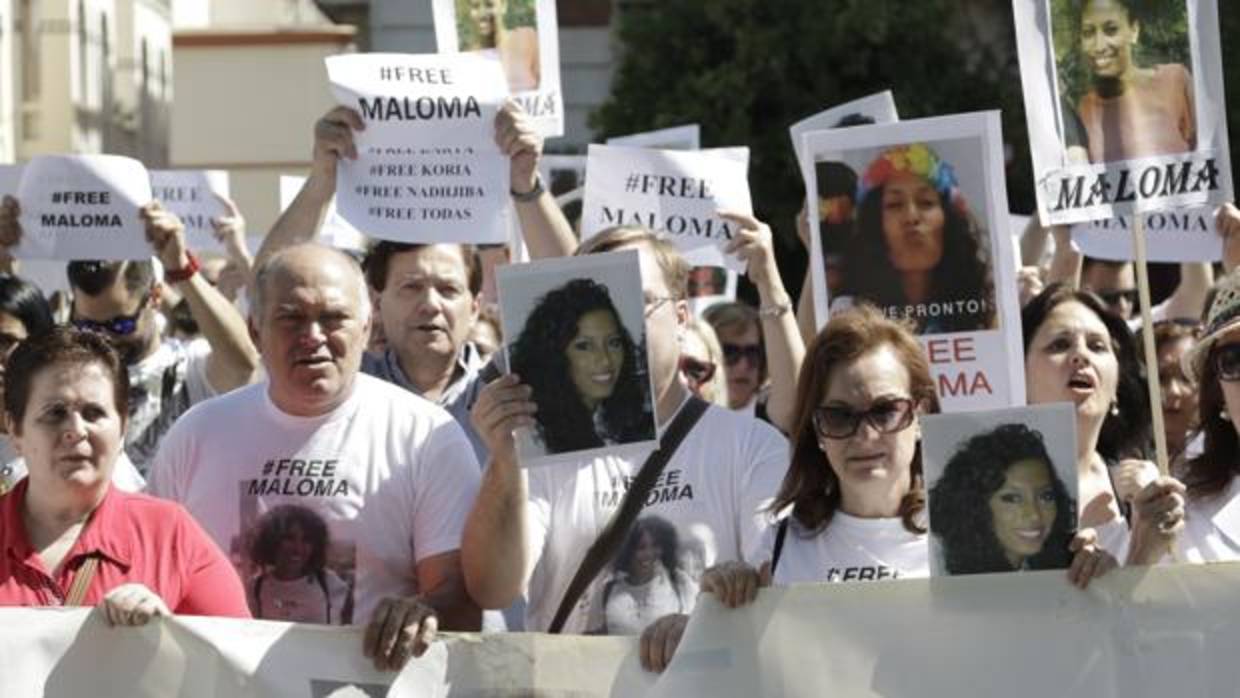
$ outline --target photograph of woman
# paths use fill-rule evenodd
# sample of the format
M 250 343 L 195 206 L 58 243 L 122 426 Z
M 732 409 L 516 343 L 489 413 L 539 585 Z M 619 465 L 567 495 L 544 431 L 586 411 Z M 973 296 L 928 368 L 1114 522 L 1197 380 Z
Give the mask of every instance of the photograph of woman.
M 1193 80 L 1190 68 L 1186 4 L 1183 0 L 1140 2 L 1136 0 L 1056 0 L 1055 21 L 1056 49 L 1060 82 L 1066 99 L 1076 106 L 1076 117 L 1084 128 L 1090 163 L 1100 163 L 1163 155 L 1172 155 L 1197 150 L 1197 132 Z
M 532 390 L 532 399 L 537 406 L 535 440 L 545 454 L 555 454 L 656 439 L 644 345 L 635 342 L 622 320 L 607 286 L 588 278 L 574 278 L 539 297 L 509 352 L 511 368 Z
M 1058 474 L 1041 433 L 1022 424 L 1005 424 L 966 439 L 947 462 L 941 475 L 929 491 L 930 531 L 941 553 L 937 572 L 953 575 L 1019 570 L 1068 569 L 1074 555 L 1069 546 L 1076 532 L 1076 501 Z
M 260 572 L 247 583 L 247 597 L 255 618 L 303 623 L 348 624 L 352 622 L 351 586 L 327 566 L 329 532 L 325 521 L 310 509 L 295 505 L 280 505 L 265 513 L 256 525 L 250 548 L 251 561 Z
M 507 78 L 510 89 L 513 93 L 536 90 L 540 82 L 540 64 L 537 22 L 536 0 L 455 0 L 459 46 L 462 51 L 489 49 L 497 50 Z
M 613 572 L 596 600 L 596 618 L 601 615 L 601 626 L 594 629 L 598 634 L 639 635 L 651 622 L 668 613 L 689 613 L 693 608 L 699 589 L 697 582 L 683 568 L 678 533 L 671 523 L 657 516 L 647 516 L 636 521 L 630 534 L 617 554 L 612 566 Z
M 953 167 L 924 142 L 885 148 L 865 169 L 858 186 L 856 228 L 845 255 L 844 296 L 874 304 L 886 314 L 912 321 L 918 335 L 979 330 L 996 328 L 995 296 L 986 232 L 970 212 Z

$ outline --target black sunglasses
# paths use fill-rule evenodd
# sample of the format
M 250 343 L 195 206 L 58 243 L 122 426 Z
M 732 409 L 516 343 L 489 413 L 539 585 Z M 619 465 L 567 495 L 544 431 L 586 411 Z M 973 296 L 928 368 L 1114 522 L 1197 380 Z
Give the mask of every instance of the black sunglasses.
M 1240 381 L 1240 343 L 1232 343 L 1213 349 L 1213 360 L 1219 379 L 1226 382 L 1235 382 Z
M 743 359 L 747 359 L 753 366 L 761 366 L 764 360 L 764 351 L 762 345 L 758 344 L 742 345 L 723 343 L 721 346 L 725 363 L 730 366 L 737 364 Z
M 689 357 L 681 357 L 679 367 L 682 374 L 694 385 L 701 385 L 711 380 L 715 373 L 717 367 L 715 363 L 707 361 L 703 361 Z
M 1116 290 L 1097 293 L 1098 297 L 1108 306 L 1115 306 L 1126 300 L 1131 306 L 1136 307 L 1139 299 L 1138 290 L 1134 289 L 1128 289 L 1124 290 Z
M 915 403 L 911 398 L 899 398 L 877 402 L 864 411 L 857 411 L 845 406 L 829 405 L 816 408 L 812 414 L 813 425 L 817 434 L 822 438 L 837 439 L 851 438 L 858 430 L 863 419 L 878 432 L 884 434 L 902 431 L 912 423 Z
M 102 322 L 81 318 L 72 318 L 71 323 L 80 330 L 102 333 L 109 333 L 119 336 L 126 336 L 132 334 L 136 331 L 140 317 L 145 308 L 145 302 L 132 315 L 119 315 Z

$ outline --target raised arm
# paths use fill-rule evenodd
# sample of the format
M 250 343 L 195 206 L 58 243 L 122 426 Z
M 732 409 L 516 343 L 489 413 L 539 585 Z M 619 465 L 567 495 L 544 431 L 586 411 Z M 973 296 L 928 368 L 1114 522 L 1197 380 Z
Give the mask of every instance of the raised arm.
M 1223 239 L 1223 265 L 1224 273 L 1230 273 L 1240 265 L 1240 210 L 1233 203 L 1227 202 L 1218 208 L 1215 215 L 1216 230 Z
M 1046 284 L 1059 283 L 1074 289 L 1079 288 L 1084 259 L 1083 255 L 1072 240 L 1070 226 L 1053 226 L 1052 231 L 1056 244 L 1046 279 Z
M 352 131 L 364 129 L 364 125 L 358 112 L 342 106 L 332 109 L 316 122 L 314 129 L 313 161 L 310 174 L 290 206 L 284 211 L 266 236 L 254 261 L 254 266 L 259 266 L 270 255 L 281 249 L 316 238 L 336 190 L 336 166 L 339 158 L 357 159 L 357 154 Z
M 561 257 L 571 255 L 577 246 L 577 241 L 571 227 L 549 190 L 545 189 L 538 174 L 538 164 L 542 154 L 543 140 L 526 113 L 515 101 L 509 100 L 498 112 L 495 125 L 495 137 L 497 145 L 510 159 L 510 190 L 524 241 L 532 258 Z
M 761 328 L 767 356 L 767 366 L 771 381 L 771 389 L 767 410 L 773 424 L 786 434 L 790 431 L 799 370 L 804 358 L 805 348 L 789 296 L 783 285 L 774 255 L 772 233 L 769 226 L 748 215 L 720 210 L 720 216 L 738 225 L 739 229 L 733 239 L 725 248 L 725 252 L 735 254 L 746 263 L 746 273 L 759 291 Z
M 217 283 L 222 293 L 227 297 L 235 297 L 234 291 L 247 289 L 250 283 L 253 266 L 253 259 L 247 247 L 245 218 L 231 198 L 217 194 L 216 198 L 225 206 L 227 214 L 211 219 L 212 232 L 217 241 L 223 246 L 228 262 L 228 266 Z M 234 277 L 226 280 L 224 274 L 230 271 Z
M 813 340 L 817 333 L 818 327 L 816 322 L 814 302 L 813 276 L 812 271 L 814 263 L 810 238 L 811 233 L 808 221 L 807 207 L 803 206 L 797 217 L 797 227 L 798 237 L 805 248 L 809 260 L 807 264 L 796 311 L 797 324 L 803 343 L 808 344 Z
M 471 414 L 471 421 L 490 452 L 490 461 L 484 472 L 478 496 L 467 520 L 462 538 L 461 563 L 470 595 L 484 609 L 505 609 L 522 593 L 531 563 L 526 553 L 526 514 L 528 487 L 525 476 L 517 462 L 513 433 L 514 428 L 533 426 L 536 406 L 530 399 L 531 389 L 519 383 L 519 377 L 510 374 L 497 379 L 483 388 Z
M 246 384 L 251 380 L 259 362 L 258 353 L 250 337 L 245 321 L 237 309 L 213 286 L 197 273 L 193 273 L 184 278 L 173 279 L 180 272 L 190 268 L 191 262 L 185 239 L 183 222 L 173 213 L 165 209 L 157 202 L 150 202 L 139 211 L 145 225 L 147 238 L 166 271 L 166 279 L 188 302 L 191 314 L 212 349 L 206 363 L 206 376 L 212 388 L 218 392 L 225 392 Z

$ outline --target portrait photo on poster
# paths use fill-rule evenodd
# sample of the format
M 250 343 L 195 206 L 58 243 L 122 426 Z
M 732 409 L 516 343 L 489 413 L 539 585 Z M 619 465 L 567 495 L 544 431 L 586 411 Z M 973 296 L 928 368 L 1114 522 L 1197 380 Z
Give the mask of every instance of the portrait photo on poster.
M 577 460 L 603 453 L 622 456 L 648 453 L 656 447 L 658 435 L 654 414 L 652 382 L 648 366 L 644 300 L 638 254 L 633 251 L 618 252 L 502 266 L 497 271 L 497 286 L 508 368 L 532 389 L 531 400 L 537 405 L 534 427 L 517 431 L 518 456 L 523 468 Z
M 928 498 L 931 574 L 937 576 L 1048 569 L 1067 569 L 1073 560 L 1069 545 L 1077 530 L 1076 422 L 1073 407 L 1068 402 L 981 412 L 930 415 L 922 419 L 922 460 Z
M 1081 222 L 1216 202 L 1229 197 L 1231 191 L 1216 2 L 1196 0 L 1015 0 L 1015 12 L 1022 76 L 1041 214 L 1045 224 Z
M 554 0 L 434 0 L 432 5 L 439 52 L 494 51 L 502 64 L 509 91 L 535 121 L 544 137 L 563 135 L 563 114 L 559 70 L 558 25 Z
M 244 585 L 253 618 L 290 622 L 347 625 L 353 621 L 353 591 L 356 574 L 355 544 L 334 540 L 328 523 L 320 512 L 304 504 L 282 503 L 269 507 L 259 498 L 243 491 L 241 503 L 242 519 L 241 532 L 231 541 L 229 554 Z
M 830 310 L 863 302 L 875 305 L 888 316 L 909 321 L 919 335 L 994 329 L 998 327 L 990 221 L 994 220 L 986 190 L 985 144 L 975 137 L 908 141 L 903 134 L 898 142 L 814 154 L 814 179 L 818 189 L 839 195 L 811 202 L 811 216 L 820 223 L 825 217 L 832 240 L 823 250 L 825 268 L 828 254 L 836 259 L 831 280 L 839 292 L 827 295 Z M 855 192 L 851 201 L 841 193 L 850 188 Z

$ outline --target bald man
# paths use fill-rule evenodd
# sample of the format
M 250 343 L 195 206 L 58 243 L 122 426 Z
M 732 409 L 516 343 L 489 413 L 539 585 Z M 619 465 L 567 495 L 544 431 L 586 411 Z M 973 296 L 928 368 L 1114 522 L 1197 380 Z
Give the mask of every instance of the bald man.
M 317 244 L 298 244 L 270 256 L 256 271 L 250 330 L 266 368 L 268 380 L 202 404 L 179 420 L 165 437 L 152 468 L 151 488 L 156 494 L 181 502 L 238 564 L 254 617 L 299 622 L 368 623 L 363 650 L 380 669 L 396 669 L 425 650 L 440 622 L 449 630 L 477 630 L 481 614 L 464 590 L 459 553 L 461 530 L 478 488 L 479 470 L 465 433 L 445 410 L 401 388 L 358 372 L 372 322 L 362 270 L 346 254 Z

